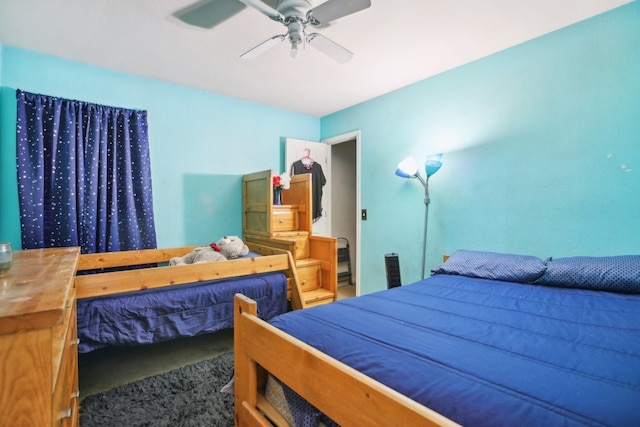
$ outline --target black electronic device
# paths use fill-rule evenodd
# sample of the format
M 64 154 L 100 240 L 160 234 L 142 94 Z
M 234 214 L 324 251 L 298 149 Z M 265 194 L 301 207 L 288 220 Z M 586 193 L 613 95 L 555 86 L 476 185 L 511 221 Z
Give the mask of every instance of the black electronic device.
M 399 263 L 399 259 L 397 253 L 390 253 L 385 255 L 385 265 L 387 281 L 387 285 L 388 289 L 396 287 L 401 286 L 401 280 Z

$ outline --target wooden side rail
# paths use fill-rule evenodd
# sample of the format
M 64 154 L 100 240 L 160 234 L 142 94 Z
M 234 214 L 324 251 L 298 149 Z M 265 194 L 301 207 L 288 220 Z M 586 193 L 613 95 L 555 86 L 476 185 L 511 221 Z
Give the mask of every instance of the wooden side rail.
M 267 256 L 250 258 L 242 258 L 219 262 L 186 265 L 166 266 L 82 275 L 76 276 L 75 280 L 77 299 L 150 289 L 159 288 L 168 286 L 262 273 L 282 271 L 289 277 L 295 277 L 295 267 L 289 253 L 284 252 Z M 119 266 L 136 265 L 168 261 L 172 256 L 182 256 L 196 247 L 186 247 L 160 250 L 149 250 L 81 255 L 80 260 L 81 270 Z
M 196 248 L 196 246 L 191 246 L 187 247 L 181 247 L 162 249 L 152 249 L 112 252 L 97 253 L 91 254 L 81 254 L 78 264 L 78 270 L 87 270 L 138 265 L 154 263 L 168 262 L 171 258 L 182 256 Z
M 424 426 L 457 426 L 457 424 L 437 413 L 283 332 L 258 318 L 256 302 L 238 293 L 234 303 L 235 310 L 234 327 L 235 389 L 236 426 L 264 425 L 259 417 L 258 405 L 263 401 L 258 392 L 262 369 L 269 372 L 339 424 L 347 426 L 387 426 L 391 425 Z

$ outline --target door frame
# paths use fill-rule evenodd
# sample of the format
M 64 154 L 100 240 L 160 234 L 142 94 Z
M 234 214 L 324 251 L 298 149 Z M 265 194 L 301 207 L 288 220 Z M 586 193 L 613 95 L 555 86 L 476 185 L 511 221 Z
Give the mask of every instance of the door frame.
M 355 167 L 356 169 L 356 212 L 354 212 L 356 220 L 355 265 L 356 291 L 356 295 L 360 295 L 361 261 L 360 263 L 361 253 L 361 130 L 356 130 L 324 139 L 319 141 L 331 146 L 350 141 L 355 141 L 356 161 Z

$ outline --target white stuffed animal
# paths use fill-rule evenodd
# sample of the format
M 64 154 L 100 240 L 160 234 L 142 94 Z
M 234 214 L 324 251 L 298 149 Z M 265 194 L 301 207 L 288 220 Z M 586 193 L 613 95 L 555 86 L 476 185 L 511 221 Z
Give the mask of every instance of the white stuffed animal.
M 249 249 L 244 243 L 238 236 L 224 236 L 217 242 L 217 246 L 220 248 L 220 252 L 228 259 L 232 259 L 240 257 L 249 254 Z
M 218 242 L 210 244 L 209 246 L 199 247 L 182 257 L 175 257 L 170 259 L 169 265 L 180 265 L 222 261 L 237 258 L 246 255 L 250 250 L 238 236 L 223 236 Z

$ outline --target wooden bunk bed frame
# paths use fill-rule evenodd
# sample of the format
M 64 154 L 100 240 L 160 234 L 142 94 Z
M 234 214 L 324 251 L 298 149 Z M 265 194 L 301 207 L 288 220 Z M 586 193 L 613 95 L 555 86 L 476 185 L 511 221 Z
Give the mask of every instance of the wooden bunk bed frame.
M 235 370 L 235 423 L 236 427 L 255 426 L 284 426 L 289 424 L 265 398 L 264 392 L 268 372 L 277 378 L 341 426 L 379 426 L 402 425 L 439 426 L 457 426 L 458 424 L 304 343 L 283 332 L 257 317 L 257 306 L 255 302 L 238 293 L 235 297 L 234 342 Z
M 298 280 L 292 255 L 287 251 L 252 243 L 246 243 L 250 250 L 264 256 L 249 258 L 240 258 L 221 262 L 171 266 L 161 266 L 128 270 L 103 272 L 94 274 L 78 275 L 75 278 L 76 291 L 78 299 L 109 295 L 172 286 L 217 279 L 280 271 L 287 277 L 288 287 L 291 291 L 292 306 L 299 305 L 300 298 Z M 153 249 L 87 254 L 80 255 L 77 271 L 107 269 L 117 267 L 142 266 L 149 264 L 167 263 L 172 257 L 183 256 L 197 246 L 163 249 Z

